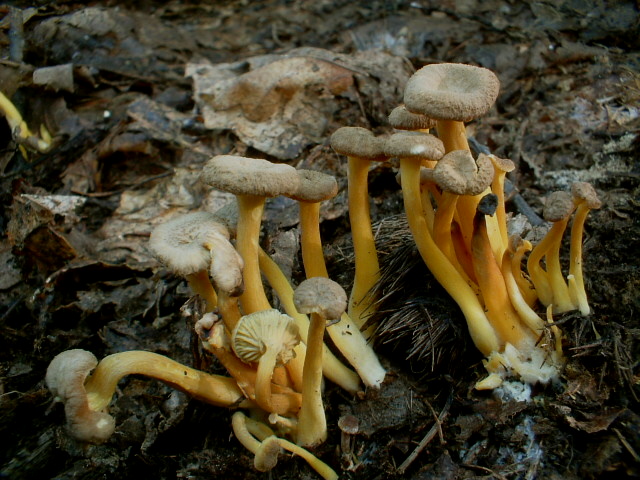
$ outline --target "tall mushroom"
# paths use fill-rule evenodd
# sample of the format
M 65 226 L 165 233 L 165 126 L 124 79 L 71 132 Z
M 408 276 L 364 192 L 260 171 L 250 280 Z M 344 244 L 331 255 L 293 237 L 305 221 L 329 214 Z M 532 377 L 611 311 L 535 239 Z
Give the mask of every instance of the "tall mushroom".
M 345 310 L 347 305 L 347 295 L 339 284 L 325 277 L 312 277 L 302 282 L 295 291 L 293 300 L 298 311 L 305 314 L 310 314 L 311 318 L 307 338 L 307 354 L 305 360 L 303 374 L 302 404 L 298 419 L 297 444 L 307 446 L 314 446 L 323 442 L 327 435 L 326 419 L 322 397 L 322 374 L 324 335 L 326 321 L 338 321 Z
M 259 406 L 268 412 L 274 412 L 271 396 L 271 379 L 276 366 L 286 364 L 294 355 L 293 350 L 300 340 L 299 332 L 294 320 L 290 317 L 274 309 L 269 309 L 256 312 L 246 315 L 241 318 L 232 334 L 231 342 L 233 350 L 240 359 L 247 363 L 257 363 L 257 374 L 255 384 L 255 399 Z
M 570 292 L 573 302 L 580 311 L 582 315 L 587 316 L 590 312 L 590 308 L 588 302 L 584 283 L 582 267 L 582 240 L 585 221 L 590 210 L 601 208 L 601 202 L 594 188 L 589 183 L 583 182 L 578 182 L 573 184 L 571 190 L 573 199 L 576 209 L 571 230 L 570 257 L 570 262 L 568 279 Z
M 404 102 L 408 111 L 422 114 L 435 120 L 438 136 L 443 142 L 446 151 L 469 149 L 464 123 L 485 115 L 493 105 L 499 92 L 500 84 L 494 73 L 487 69 L 463 64 L 445 63 L 424 66 L 411 76 L 405 88 Z
M 376 136 L 369 130 L 358 127 L 342 127 L 334 132 L 331 137 L 331 146 L 337 153 L 347 156 L 348 162 L 348 196 L 349 212 L 355 259 L 355 275 L 349 300 L 348 315 L 360 329 L 366 321 L 366 312 L 372 302 L 368 294 L 379 278 L 379 262 L 371 225 L 368 188 L 368 173 L 371 163 L 375 161 L 386 161 L 387 157 L 384 153 L 384 141 Z
M 267 197 L 273 197 L 298 190 L 299 177 L 294 167 L 283 164 L 277 164 L 264 160 L 228 155 L 219 155 L 209 160 L 203 169 L 202 176 L 204 182 L 220 190 L 235 194 L 238 202 L 239 212 L 236 241 L 236 249 L 244 261 L 244 273 L 245 291 L 239 299 L 246 314 L 271 308 L 264 291 L 258 263 L 259 237 L 264 204 Z

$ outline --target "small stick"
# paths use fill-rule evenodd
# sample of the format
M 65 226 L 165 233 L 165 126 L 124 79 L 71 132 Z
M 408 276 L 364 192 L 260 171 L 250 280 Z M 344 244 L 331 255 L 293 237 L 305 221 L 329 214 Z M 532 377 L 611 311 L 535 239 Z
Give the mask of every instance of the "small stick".
M 399 466 L 398 471 L 402 475 L 406 470 L 422 451 L 430 442 L 441 429 L 441 425 L 448 415 L 453 398 L 453 394 L 451 393 L 434 424 L 417 446 L 402 464 Z

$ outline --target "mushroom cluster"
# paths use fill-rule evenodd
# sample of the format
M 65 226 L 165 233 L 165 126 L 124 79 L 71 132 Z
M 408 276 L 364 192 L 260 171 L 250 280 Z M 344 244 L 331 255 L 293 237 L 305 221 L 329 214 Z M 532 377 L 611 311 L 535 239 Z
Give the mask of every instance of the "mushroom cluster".
M 458 64 L 426 65 L 409 80 L 402 104 L 388 118 L 397 132 L 382 138 L 360 127 L 342 127 L 331 136 L 333 150 L 347 157 L 349 210 L 355 258 L 354 281 L 349 295 L 329 277 L 324 259 L 319 222 L 320 204 L 338 194 L 337 182 L 332 176 L 266 160 L 221 154 L 207 161 L 200 178 L 213 188 L 234 194 L 237 200 L 235 214 L 198 212 L 180 215 L 155 228 L 148 244 L 153 255 L 173 273 L 183 276 L 205 304 L 195 328 L 203 346 L 227 369 L 228 377 L 197 371 L 158 354 L 138 351 L 117 353 L 98 361 L 91 353 L 81 350 L 64 351 L 51 361 L 45 381 L 56 399 L 64 402 L 69 433 L 82 442 L 104 443 L 117 427 L 106 411 L 121 377 L 137 373 L 160 380 L 213 405 L 250 411 L 234 413 L 231 425 L 239 441 L 255 456 L 255 467 L 262 472 L 273 469 L 282 448 L 302 457 L 324 478 L 338 478 L 335 472 L 303 447 L 315 447 L 328 437 L 323 396 L 323 379 L 329 380 L 354 396 L 364 388 L 380 388 L 386 373 L 367 339 L 376 332 L 367 322 L 378 300 L 371 292 L 379 278 L 379 262 L 369 210 L 368 173 L 371 163 L 397 158 L 405 212 L 418 251 L 435 278 L 461 307 L 474 343 L 486 357 L 487 377 L 475 386 L 480 389 L 495 388 L 510 374 L 530 383 L 555 380 L 563 363 L 560 330 L 553 323 L 553 314 L 574 310 L 589 314 L 582 270 L 582 235 L 588 211 L 601 205 L 593 188 L 585 183 L 574 184 L 571 194 L 559 191 L 547 199 L 544 218 L 554 225 L 537 246 L 509 233 L 504 191 L 505 175 L 514 169 L 512 161 L 482 154 L 475 159 L 466 140 L 465 123 L 486 114 L 499 94 L 498 78 L 487 69 Z M 261 246 L 260 235 L 265 201 L 276 196 L 287 196 L 299 202 L 302 262 L 306 278 L 297 288 Z M 572 216 L 569 275 L 563 276 L 560 261 L 562 238 Z M 267 281 L 284 312 L 274 309 L 262 279 Z M 544 320 L 536 310 L 538 303 L 547 308 Z M 332 340 L 325 343 L 325 331 Z
M 391 111 L 389 122 L 397 131 L 387 138 L 377 137 L 367 130 L 344 127 L 333 133 L 332 144 L 336 152 L 348 156 L 349 160 L 376 157 L 370 150 L 381 148 L 385 158 L 398 158 L 400 166 L 399 176 L 407 221 L 420 255 L 436 279 L 456 302 L 466 318 L 469 332 L 477 348 L 487 357 L 484 365 L 490 375 L 475 386 L 479 389 L 495 388 L 508 376 L 515 376 L 528 383 L 546 383 L 557 378 L 563 363 L 560 330 L 553 323 L 553 314 L 576 310 L 587 316 L 590 311 L 586 296 L 581 265 L 583 228 L 588 211 L 601 206 L 595 190 L 587 183 L 574 183 L 571 193 L 559 192 L 550 195 L 545 205 L 545 219 L 554 224 L 536 248 L 516 235 L 510 237 L 504 190 L 505 175 L 516 167 L 510 160 L 481 153 L 475 159 L 467 142 L 465 123 L 486 114 L 493 105 L 499 90 L 499 79 L 488 69 L 460 64 L 435 64 L 423 67 L 410 78 L 405 89 L 404 104 Z M 361 198 L 351 212 L 356 260 L 356 280 L 361 267 L 363 277 L 371 276 L 358 264 L 358 255 L 370 265 L 378 260 L 373 246 L 360 253 L 355 245 L 357 229 L 370 237 L 371 226 L 358 218 L 367 218 L 360 213 Z M 565 277 L 561 269 L 560 256 L 563 235 L 575 211 L 571 233 L 569 274 Z M 538 304 L 547 308 L 544 320 L 535 310 Z M 352 139 L 348 148 L 344 145 L 347 135 Z M 527 253 L 526 268 L 521 267 Z M 357 191 L 367 191 L 358 185 Z

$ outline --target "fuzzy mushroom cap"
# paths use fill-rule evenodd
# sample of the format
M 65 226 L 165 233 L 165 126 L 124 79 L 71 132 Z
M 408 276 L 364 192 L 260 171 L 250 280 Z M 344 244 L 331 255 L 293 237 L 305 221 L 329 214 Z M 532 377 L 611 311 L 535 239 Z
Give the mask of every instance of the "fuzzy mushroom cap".
M 552 193 L 547 197 L 543 211 L 543 218 L 550 222 L 557 222 L 562 220 L 569 216 L 574 211 L 574 205 L 572 197 L 568 192 L 562 191 L 557 191 Z
M 300 283 L 295 291 L 293 300 L 296 308 L 300 313 L 308 314 L 317 313 L 325 319 L 333 320 L 341 317 L 347 306 L 347 296 L 343 288 L 335 282 L 325 277 L 313 277 Z
M 98 363 L 96 357 L 90 352 L 79 349 L 75 349 L 59 353 L 50 363 L 45 376 L 45 383 L 56 400 L 64 403 L 68 429 L 73 437 L 81 441 L 97 444 L 102 443 L 111 436 L 115 428 L 115 419 L 106 413 L 91 410 L 84 384 L 87 377 Z
M 515 165 L 513 161 L 509 159 L 503 159 L 492 154 L 488 156 L 493 164 L 495 169 L 507 173 L 512 171 L 515 169 Z M 484 155 L 483 153 L 479 155 Z
M 277 464 L 279 454 L 281 449 L 279 441 L 277 437 L 272 435 L 264 439 L 255 454 L 254 461 L 254 467 L 261 472 L 266 472 L 272 470 Z
M 415 158 L 433 160 L 438 160 L 442 158 L 445 152 L 444 146 L 441 140 L 432 135 L 418 132 L 399 132 L 390 136 L 386 141 L 384 145 L 384 150 L 385 154 L 391 157 L 406 158 Z
M 216 216 L 208 212 L 196 212 L 177 217 L 156 227 L 150 236 L 149 247 L 156 258 L 177 274 L 185 276 L 204 270 L 209 270 L 214 282 L 218 288 L 232 295 L 241 294 L 243 281 L 242 276 L 243 261 L 229 241 L 229 231 L 225 226 L 216 221 Z
M 334 132 L 331 136 L 330 142 L 332 147 L 337 153 L 348 156 L 377 161 L 383 161 L 387 158 L 384 152 L 384 140 L 378 137 L 372 132 L 364 128 L 358 127 L 342 127 Z
M 458 195 L 477 195 L 481 193 L 491 184 L 494 174 L 494 168 L 488 156 L 481 154 L 476 162 L 470 152 L 466 150 L 455 150 L 444 156 L 435 166 L 431 175 L 433 181 L 437 183 L 443 190 L 451 192 Z
M 571 193 L 574 199 L 574 203 L 580 203 L 585 202 L 588 208 L 593 209 L 597 209 L 601 208 L 602 203 L 592 185 L 586 182 L 577 182 L 572 185 L 571 189 Z
M 348 435 L 356 435 L 359 431 L 359 423 L 358 418 L 353 415 L 349 414 L 345 414 L 339 418 L 337 423 L 340 430 L 344 433 Z
M 422 114 L 437 120 L 449 120 L 466 122 L 485 115 L 493 105 L 499 92 L 500 84 L 495 74 L 488 69 L 462 64 L 447 63 L 427 65 L 416 72 L 409 80 L 405 88 L 404 103 L 409 111 Z
M 286 164 L 276 164 L 263 159 L 258 159 L 229 155 L 220 155 L 214 157 L 207 162 L 202 171 L 202 178 L 204 182 L 219 190 L 228 192 L 238 195 L 252 195 L 268 197 L 274 197 L 298 191 L 299 185 L 299 178 L 295 168 Z
M 298 191 L 294 194 L 287 195 L 292 199 L 303 202 L 316 203 L 330 199 L 336 196 L 338 192 L 338 186 L 335 177 L 318 171 L 299 169 L 298 172 L 300 179 L 300 185 Z
M 294 349 L 300 341 L 299 329 L 293 318 L 281 313 L 276 308 L 252 313 L 241 317 L 232 334 L 231 342 L 234 352 L 243 362 L 250 363 L 258 362 L 267 349 L 280 351 L 276 359 L 276 365 L 284 365 L 295 357 Z
M 400 105 L 392 110 L 388 118 L 390 124 L 393 128 L 403 130 L 424 130 L 434 128 L 437 122 L 433 119 L 424 115 L 415 113 L 409 112 L 404 105 Z

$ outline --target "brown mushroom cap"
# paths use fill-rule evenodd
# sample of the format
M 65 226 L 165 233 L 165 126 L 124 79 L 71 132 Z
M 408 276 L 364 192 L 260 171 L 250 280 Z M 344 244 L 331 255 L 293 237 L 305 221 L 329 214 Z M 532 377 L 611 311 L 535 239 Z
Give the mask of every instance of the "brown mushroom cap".
M 274 349 L 279 352 L 276 358 L 276 365 L 283 365 L 290 361 L 295 355 L 294 348 L 300 341 L 299 331 L 294 319 L 274 309 L 255 312 L 241 317 L 233 332 L 231 341 L 233 350 L 240 359 L 247 363 L 258 362 L 267 349 Z
M 318 171 L 299 169 L 297 171 L 300 177 L 300 183 L 298 191 L 293 194 L 287 195 L 292 199 L 303 202 L 315 203 L 327 200 L 336 196 L 338 192 L 338 186 L 335 177 Z
M 384 153 L 384 142 L 380 137 L 376 137 L 374 133 L 364 128 L 358 127 L 342 127 L 333 133 L 330 140 L 332 148 L 338 153 L 343 155 L 376 161 L 383 161 L 387 158 Z
M 488 156 L 481 154 L 476 162 L 470 152 L 466 150 L 455 150 L 442 157 L 433 169 L 432 178 L 442 189 L 460 195 L 477 195 L 481 193 L 490 185 L 494 175 L 494 168 Z
M 205 165 L 202 172 L 203 181 L 217 189 L 239 195 L 252 195 L 268 197 L 272 197 L 294 193 L 299 189 L 299 177 L 294 167 L 286 164 L 277 164 L 265 160 L 229 155 L 221 155 L 211 158 Z
M 507 173 L 512 171 L 515 169 L 515 165 L 513 161 L 509 159 L 500 158 L 492 154 L 488 155 L 493 164 L 495 169 Z M 478 158 L 486 154 L 480 153 Z
M 326 319 L 339 319 L 346 309 L 347 305 L 347 296 L 343 288 L 335 282 L 325 277 L 313 277 L 302 282 L 295 290 L 293 299 L 296 309 L 301 313 L 307 314 L 316 313 Z
M 601 208 L 602 203 L 592 185 L 586 182 L 577 182 L 572 185 L 571 189 L 571 193 L 574 198 L 574 202 L 577 203 L 585 202 L 588 208 L 593 209 L 597 209 Z
M 500 83 L 495 74 L 487 69 L 463 64 L 448 63 L 428 65 L 420 69 L 410 78 L 405 88 L 404 101 L 406 107 L 409 111 L 422 114 L 437 120 L 449 120 L 466 122 L 485 115 L 494 103 L 499 92 Z
M 562 191 L 557 191 L 552 193 L 547 197 L 543 211 L 543 218 L 550 222 L 557 222 L 562 220 L 569 216 L 574 211 L 574 204 L 571 196 L 568 192 Z
M 392 110 L 388 118 L 390 125 L 396 129 L 405 130 L 425 130 L 433 128 L 436 126 L 436 121 L 430 117 L 420 114 L 409 112 L 404 105 L 400 105 Z
M 345 414 L 339 418 L 337 423 L 340 430 L 346 434 L 351 435 L 356 435 L 359 431 L 359 423 L 358 418 L 351 414 Z
M 279 454 L 281 450 L 280 443 L 277 437 L 272 435 L 263 440 L 255 453 L 254 462 L 254 467 L 261 472 L 266 472 L 272 470 L 277 464 Z
M 441 140 L 432 135 L 418 132 L 398 132 L 388 137 L 384 145 L 384 150 L 385 154 L 391 157 L 408 158 L 415 158 L 433 160 L 438 160 L 442 158 L 445 152 L 444 146 Z
M 243 261 L 229 241 L 229 231 L 225 226 L 218 222 L 216 216 L 208 212 L 194 212 L 174 218 L 156 227 L 150 237 L 149 246 L 155 257 L 175 273 L 185 276 L 204 270 L 209 270 L 212 278 L 217 287 L 233 296 L 241 294 L 243 281 L 242 276 Z
M 45 378 L 45 382 L 56 400 L 64 403 L 67 425 L 71 434 L 78 440 L 97 444 L 106 441 L 112 434 L 115 428 L 115 420 L 109 414 L 92 410 L 90 407 L 84 383 L 88 375 L 97 365 L 97 359 L 92 353 L 79 349 L 75 349 L 62 352 L 55 357 L 48 366 Z

